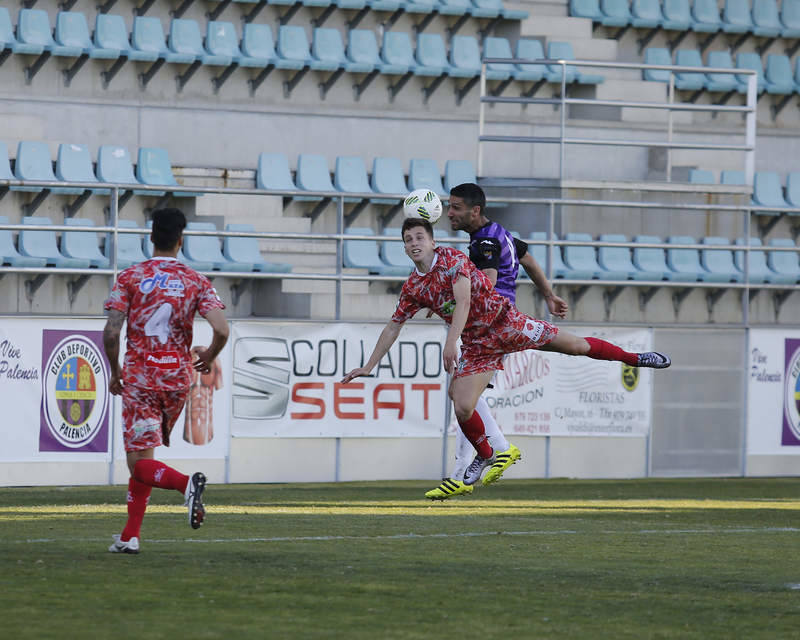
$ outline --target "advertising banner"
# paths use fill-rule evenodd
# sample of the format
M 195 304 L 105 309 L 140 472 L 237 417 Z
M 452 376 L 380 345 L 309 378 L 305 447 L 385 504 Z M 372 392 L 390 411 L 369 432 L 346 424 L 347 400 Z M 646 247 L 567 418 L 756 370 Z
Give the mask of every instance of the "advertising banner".
M 800 331 L 761 329 L 751 329 L 750 334 L 750 348 L 748 356 L 748 394 L 747 453 L 751 455 L 800 455 Z
M 383 328 L 378 324 L 258 323 L 235 323 L 230 346 L 232 357 L 232 412 L 231 429 L 233 437 L 427 437 L 442 436 L 446 396 L 446 375 L 442 363 L 442 347 L 445 336 L 444 325 L 408 324 L 389 352 L 369 377 L 359 378 L 346 385 L 339 383 L 344 374 L 366 362 Z

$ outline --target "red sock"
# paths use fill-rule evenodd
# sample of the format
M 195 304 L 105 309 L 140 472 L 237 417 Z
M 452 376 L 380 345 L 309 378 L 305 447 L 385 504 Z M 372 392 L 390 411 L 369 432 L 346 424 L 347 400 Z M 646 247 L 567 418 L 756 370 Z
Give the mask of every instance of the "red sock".
M 176 470 L 159 461 L 151 459 L 141 459 L 135 464 L 133 472 L 133 477 L 140 482 L 150 486 L 153 486 L 164 489 L 173 489 L 184 493 L 189 481 L 189 476 L 182 474 Z
M 483 458 L 490 458 L 493 454 L 493 450 L 486 436 L 484 423 L 477 411 L 473 411 L 469 419 L 463 422 L 458 421 L 462 431 L 467 439 L 474 447 L 479 455 Z
M 134 537 L 139 537 L 142 521 L 149 501 L 149 497 L 151 493 L 152 487 L 142 483 L 131 477 L 128 485 L 127 502 L 128 520 L 122 532 L 120 540 L 127 541 Z
M 586 355 L 591 358 L 601 360 L 619 361 L 631 366 L 638 366 L 638 354 L 628 352 L 613 344 L 601 339 L 589 337 L 583 338 L 590 344 L 590 350 Z

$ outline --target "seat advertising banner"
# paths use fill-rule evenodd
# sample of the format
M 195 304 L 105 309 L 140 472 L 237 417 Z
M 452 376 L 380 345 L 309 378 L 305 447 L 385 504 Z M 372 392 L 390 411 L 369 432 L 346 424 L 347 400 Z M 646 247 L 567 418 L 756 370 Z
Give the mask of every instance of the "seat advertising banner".
M 375 324 L 258 323 L 237 322 L 233 328 L 230 346 L 232 357 L 232 409 L 231 432 L 234 437 L 442 437 L 446 395 L 446 375 L 442 363 L 442 351 L 445 334 L 443 325 L 409 323 L 404 327 L 398 339 L 369 377 L 358 378 L 347 384 L 339 383 L 345 373 L 367 362 L 384 326 Z

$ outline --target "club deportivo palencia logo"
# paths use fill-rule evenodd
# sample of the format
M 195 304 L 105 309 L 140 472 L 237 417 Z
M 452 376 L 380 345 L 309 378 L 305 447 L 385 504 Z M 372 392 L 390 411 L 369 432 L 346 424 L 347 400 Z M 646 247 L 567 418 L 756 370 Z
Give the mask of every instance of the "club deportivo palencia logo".
M 72 335 L 63 339 L 53 350 L 47 362 L 43 378 L 43 413 L 50 432 L 64 447 L 79 448 L 90 442 L 102 426 L 108 407 L 108 374 L 105 361 L 97 346 L 85 337 L 78 335 Z
M 786 370 L 784 388 L 785 408 L 785 419 L 795 438 L 800 439 L 800 348 L 795 350 L 790 360 Z

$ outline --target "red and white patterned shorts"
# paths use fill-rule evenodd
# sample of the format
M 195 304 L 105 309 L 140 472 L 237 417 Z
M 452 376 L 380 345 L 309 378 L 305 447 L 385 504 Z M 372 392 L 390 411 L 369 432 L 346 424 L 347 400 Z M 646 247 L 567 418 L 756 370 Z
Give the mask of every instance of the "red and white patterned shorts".
M 551 342 L 558 335 L 558 328 L 550 323 L 530 317 L 511 307 L 506 314 L 497 318 L 488 332 L 479 338 L 461 345 L 461 357 L 455 370 L 454 378 L 478 374 L 486 371 L 503 369 L 502 359 L 506 353 L 538 348 Z
M 184 407 L 189 389 L 173 390 L 168 391 L 147 389 L 128 384 L 123 387 L 122 398 L 123 438 L 126 452 L 137 451 L 153 448 L 163 445 L 169 446 L 169 435 Z

